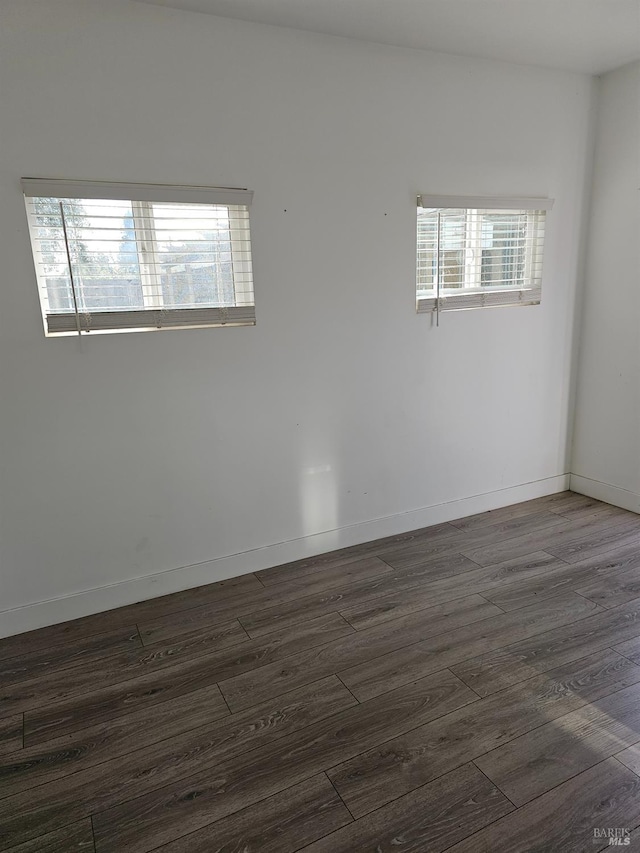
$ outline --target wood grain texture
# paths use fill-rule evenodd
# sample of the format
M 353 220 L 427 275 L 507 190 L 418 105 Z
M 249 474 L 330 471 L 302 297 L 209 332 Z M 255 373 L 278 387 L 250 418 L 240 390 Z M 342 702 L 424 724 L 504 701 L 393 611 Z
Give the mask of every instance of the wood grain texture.
M 213 684 L 214 679 L 208 678 L 206 661 L 197 658 L 188 665 L 180 666 L 159 673 L 153 672 L 128 681 L 118 682 L 108 687 L 72 696 L 68 699 L 52 703 L 25 713 L 24 721 L 25 731 L 25 745 L 34 745 L 102 722 L 172 699 Z M 218 689 L 217 695 L 212 689 L 209 707 L 221 716 L 230 713 Z
M 382 554 L 385 561 L 396 570 L 402 570 L 426 562 L 432 562 L 441 557 L 450 554 L 462 552 L 462 544 L 467 541 L 468 535 L 451 526 L 447 530 L 428 539 L 417 539 L 410 543 L 385 550 Z
M 638 632 L 639 636 L 635 636 L 631 639 L 613 646 L 614 650 L 633 661 L 633 662 L 640 665 L 640 632 Z
M 633 517 L 634 513 L 619 507 L 604 504 L 593 499 L 593 505 L 574 506 L 570 508 L 565 508 L 560 514 L 565 518 L 571 520 L 579 520 L 585 518 L 589 518 L 594 521 L 599 520 L 607 520 L 614 521 L 618 519 L 628 519 Z
M 636 775 L 640 776 L 640 743 L 636 743 L 635 745 L 628 747 L 620 752 L 616 753 L 615 757 L 619 762 L 633 771 Z
M 290 591 L 295 591 L 302 587 L 306 593 L 351 583 L 364 579 L 370 579 L 383 575 L 389 574 L 393 571 L 388 564 L 375 556 L 368 556 L 314 573 L 310 576 L 302 574 L 293 576 L 286 581 L 280 581 L 276 593 L 279 597 L 283 597 Z
M 157 849 L 157 853 L 229 853 L 234 850 L 243 853 L 292 853 L 311 842 L 353 821 L 351 816 L 325 775 L 321 774 L 304 781 L 292 788 L 274 796 Z
M 395 589 L 386 594 L 380 594 L 348 607 L 340 606 L 340 613 L 357 629 L 367 628 L 392 618 L 397 618 L 461 596 L 478 593 L 490 601 L 490 593 L 496 588 L 501 590 L 517 579 L 541 576 L 567 565 L 544 552 L 539 552 L 525 557 L 488 567 L 479 568 L 473 563 L 470 571 L 436 580 L 426 580 L 421 583 Z M 451 558 L 446 556 L 441 562 Z
M 615 753 L 623 747 L 640 741 L 640 669 L 611 652 L 606 664 L 615 682 L 606 688 L 619 690 L 541 727 L 476 759 L 476 764 L 517 806 L 522 805 Z M 625 688 L 629 681 L 637 683 Z
M 549 853 L 605 849 L 608 840 L 592 842 L 593 827 L 625 827 L 640 840 L 640 516 L 567 492 L 346 548 L 259 572 L 140 603 L 0 641 L 0 851 L 27 853 L 265 853 L 422 853 L 428 851 Z
M 589 535 L 551 543 L 546 550 L 550 553 L 569 563 L 574 563 L 585 559 L 603 554 L 615 548 L 637 545 L 640 543 L 640 520 L 638 516 L 633 515 L 629 518 L 617 520 L 613 526 L 607 520 L 603 523 L 599 521 L 594 524 L 592 531 Z
M 239 591 L 225 600 L 217 599 L 210 601 L 203 599 L 198 605 L 174 613 L 160 614 L 141 620 L 138 625 L 142 640 L 145 645 L 174 641 L 184 634 L 188 635 L 202 631 L 214 624 L 275 604 L 279 599 L 259 584 L 259 586 Z M 297 586 L 293 593 L 286 600 L 294 600 L 308 593 L 303 587 Z
M 456 629 L 439 634 L 434 637 L 377 657 L 339 672 L 340 677 L 359 700 L 369 699 L 408 682 L 424 676 L 444 666 L 451 667 L 484 650 L 496 649 L 523 637 L 530 637 L 546 632 L 549 628 L 581 619 L 596 611 L 596 605 L 572 593 L 514 613 L 503 614 Z
M 640 779 L 612 758 L 597 765 L 450 848 L 449 853 L 530 853 L 534 851 L 554 853 L 582 853 L 607 849 L 609 845 L 606 837 L 594 843 L 594 828 L 634 827 L 640 823 Z
M 482 526 L 470 531 L 458 531 L 454 535 L 447 533 L 431 540 L 427 543 L 419 542 L 386 551 L 383 555 L 384 560 L 397 569 L 407 568 L 422 560 L 427 556 L 433 558 L 455 552 L 459 552 L 467 556 L 471 556 L 469 552 L 478 553 L 485 547 L 495 547 L 496 541 L 501 543 L 529 541 L 528 536 L 534 542 L 538 539 L 544 542 L 555 531 L 569 531 L 574 528 L 581 529 L 587 522 L 570 522 L 555 513 L 543 512 L 516 518 L 497 524 Z M 530 547 L 508 555 L 501 560 L 510 559 L 544 549 L 536 547 Z M 485 562 L 472 557 L 473 561 L 482 565 L 487 565 L 501 561 L 492 559 Z
M 640 842 L 640 827 L 637 827 L 629 832 L 630 846 L 630 851 L 636 851 Z
M 397 797 L 519 736 L 583 706 L 595 696 L 602 695 L 601 681 L 610 682 L 611 676 L 600 654 L 582 660 L 579 666 L 559 669 L 545 676 L 539 676 L 494 696 L 476 702 L 393 739 L 331 769 L 328 774 L 352 814 L 357 818 L 365 815 Z
M 346 608 L 372 601 L 387 594 L 414 589 L 428 585 L 432 587 L 440 579 L 451 578 L 477 569 L 477 565 L 459 554 L 451 554 L 437 559 L 420 563 L 405 570 L 340 587 L 292 601 L 288 601 L 239 617 L 240 621 L 251 637 L 257 637 L 281 627 L 292 624 L 330 612 L 341 611 Z M 441 597 L 442 602 L 454 598 L 455 594 Z M 559 562 L 554 558 L 546 556 L 547 561 Z M 434 599 L 431 604 L 438 604 L 440 599 Z
M 277 751 L 277 741 L 328 717 L 355 705 L 355 701 L 335 676 L 309 689 L 285 696 L 270 704 L 185 733 L 39 786 L 35 801 L 31 790 L 0 800 L 0 850 L 30 837 L 36 827 L 48 831 L 88 815 L 104 812 L 117 804 L 198 772 L 216 778 L 221 766 L 241 764 L 245 752 L 276 741 L 272 748 Z M 450 682 L 433 688 L 430 698 L 435 693 L 445 703 L 452 697 L 453 702 L 471 693 L 450 675 Z
M 0 660 L 25 654 L 55 646 L 73 646 L 82 640 L 100 633 L 109 632 L 118 627 L 125 627 L 197 606 L 202 606 L 203 602 L 209 600 L 221 601 L 238 596 L 240 590 L 254 589 L 263 590 L 263 586 L 253 574 L 242 575 L 242 576 L 139 603 L 28 632 L 0 640 Z
M 483 527 L 489 526 L 536 513 L 542 511 L 556 512 L 566 517 L 576 512 L 582 512 L 593 513 L 605 505 L 594 499 L 568 492 L 564 492 L 477 514 L 450 522 L 454 526 L 462 530 L 472 530 Z
M 172 640 L 184 633 L 191 633 L 208 628 L 212 624 L 232 617 L 236 617 L 283 602 L 293 602 L 313 594 L 322 593 L 333 588 L 364 580 L 370 581 L 381 576 L 389 576 L 392 572 L 392 568 L 379 559 L 372 557 L 357 561 L 330 571 L 314 574 L 305 580 L 289 581 L 278 585 L 277 591 L 266 589 L 261 585 L 259 589 L 251 588 L 221 600 L 214 600 L 178 613 L 161 616 L 154 620 L 140 622 L 138 626 L 145 645 L 161 641 Z
M 616 548 L 604 555 L 570 565 L 558 560 L 556 564 L 531 579 L 521 578 L 514 579 L 513 583 L 488 590 L 485 596 L 503 609 L 512 611 L 568 590 L 578 590 L 581 594 L 581 588 L 593 581 L 602 580 L 603 586 L 611 585 L 619 574 L 630 568 L 640 567 L 640 556 L 637 546 L 628 546 L 624 548 Z M 625 601 L 638 596 L 626 596 Z M 607 606 L 602 602 L 598 602 L 602 606 Z
M 220 687 L 230 708 L 235 711 L 267 698 L 329 674 L 374 658 L 386 652 L 418 641 L 444 630 L 485 619 L 502 612 L 477 595 L 466 598 L 460 598 L 442 605 L 358 632 L 337 641 L 289 657 L 283 660 L 220 682 Z
M 0 719 L 0 757 L 10 754 L 22 748 L 23 744 L 23 714 L 19 714 Z
M 25 744 L 32 745 L 152 705 L 211 685 L 215 682 L 264 665 L 287 655 L 294 649 L 313 647 L 352 633 L 353 629 L 336 613 L 325 617 L 272 634 L 267 641 L 251 641 L 211 654 L 188 658 L 182 663 L 174 663 L 171 657 L 163 657 L 163 664 L 147 674 L 134 679 L 122 681 L 92 692 L 72 696 L 68 699 L 25 712 Z M 219 703 L 221 712 L 227 707 L 220 696 Z
M 493 523 L 487 527 L 480 528 L 470 532 L 470 541 L 479 546 L 486 541 L 490 541 L 498 538 L 507 539 L 560 526 L 567 522 L 564 518 L 555 513 L 543 510 L 526 516 L 499 521 L 495 519 Z
M 96 689 L 96 672 L 100 673 L 99 683 L 103 688 L 174 667 L 182 658 L 189 661 L 220 649 L 235 647 L 250 640 L 238 622 L 232 622 L 200 634 L 181 637 L 180 641 L 169 645 L 146 648 L 141 645 L 122 652 L 113 652 L 98 657 L 90 656 L 85 662 L 70 669 L 52 668 L 33 678 L 21 680 L 3 687 L 0 697 L 0 712 L 17 711 L 28 711 L 61 702 L 72 702 L 75 696 Z
M 374 541 L 351 546 L 332 552 L 313 556 L 257 572 L 257 576 L 267 586 L 289 580 L 295 580 L 360 559 L 366 556 L 383 554 L 399 546 L 422 542 L 424 543 L 455 535 L 456 529 L 448 522 L 395 535 Z
M 12 848 L 12 853 L 94 853 L 95 850 L 91 822 L 89 818 L 72 825 L 36 838 Z
M 512 811 L 514 807 L 484 775 L 472 764 L 467 764 L 398 799 L 368 816 L 352 823 L 305 848 L 303 853 L 425 853 L 440 853 L 451 845 Z
M 527 503 L 535 504 L 540 501 L 540 505 L 552 512 L 556 512 L 566 517 L 572 517 L 576 515 L 590 516 L 609 512 L 615 515 L 629 515 L 628 511 L 604 503 L 594 498 L 569 491 L 565 491 L 540 498 Z
M 608 608 L 615 607 L 634 599 L 640 597 L 640 548 L 633 547 L 636 551 L 636 558 L 634 566 L 625 570 L 616 571 L 615 577 L 600 577 L 578 588 L 577 592 L 587 598 L 594 601 L 603 607 Z
M 355 755 L 377 742 L 414 727 L 462 705 L 475 701 L 477 697 L 447 671 L 388 695 L 373 703 L 366 703 L 350 708 L 271 745 L 218 765 L 214 773 L 201 773 L 96 815 L 94 822 L 97 850 L 101 853 L 126 850 L 130 853 L 144 853 L 175 838 L 178 832 L 193 831 L 293 785 L 332 766 L 346 754 Z
M 72 646 L 53 646 L 49 648 L 38 649 L 0 661 L 0 681 L 3 691 L 10 684 L 54 671 L 60 671 L 82 666 L 92 668 L 105 659 L 115 654 L 139 650 L 143 647 L 137 628 L 133 625 L 82 639 Z
M 524 641 L 511 644 L 452 665 L 453 670 L 480 695 L 486 696 L 541 672 L 545 672 L 557 665 L 577 660 L 594 652 L 640 635 L 640 598 L 627 604 L 580 620 L 574 623 L 545 632 Z M 525 611 L 516 611 L 516 615 Z M 623 653 L 616 645 L 616 650 Z
M 209 686 L 113 719 L 109 718 L 101 722 L 34 746 L 27 746 L 0 763 L 0 799 L 5 797 L 128 753 L 200 726 L 209 725 L 227 713 L 219 703 L 219 687 L 214 684 Z M 20 746 L 22 746 L 22 717 L 20 716 Z
M 575 520 L 566 520 L 561 524 L 554 527 L 510 538 L 496 539 L 493 543 L 478 546 L 472 543 L 467 547 L 463 546 L 459 551 L 481 565 L 488 565 L 525 555 L 534 551 L 543 550 L 562 559 L 564 554 L 570 563 L 628 544 L 623 538 L 629 531 L 640 534 L 640 517 L 634 516 L 630 519 L 626 518 L 606 519 L 588 517 Z

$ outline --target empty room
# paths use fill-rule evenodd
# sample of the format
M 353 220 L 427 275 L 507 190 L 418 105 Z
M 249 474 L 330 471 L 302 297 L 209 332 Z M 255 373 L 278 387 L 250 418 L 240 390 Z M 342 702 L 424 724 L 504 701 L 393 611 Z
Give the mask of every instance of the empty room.
M 41 853 L 594 853 L 615 846 L 640 851 L 640 0 L 0 0 L 0 852 Z

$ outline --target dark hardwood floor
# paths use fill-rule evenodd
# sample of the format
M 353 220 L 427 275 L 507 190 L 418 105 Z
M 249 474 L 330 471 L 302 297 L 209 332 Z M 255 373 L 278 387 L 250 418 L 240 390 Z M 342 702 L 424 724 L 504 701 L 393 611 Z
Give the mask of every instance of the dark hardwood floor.
M 640 516 L 568 492 L 353 547 L 0 641 L 0 849 L 20 853 L 428 853 L 581 853 L 608 848 L 607 831 L 630 834 L 627 849 L 640 849 Z

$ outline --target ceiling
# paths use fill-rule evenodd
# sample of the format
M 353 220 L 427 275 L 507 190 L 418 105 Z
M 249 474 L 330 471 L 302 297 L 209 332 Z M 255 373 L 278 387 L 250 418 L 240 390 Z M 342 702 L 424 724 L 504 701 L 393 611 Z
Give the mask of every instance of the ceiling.
M 151 4 L 208 13 L 221 16 L 404 47 L 433 50 L 453 54 L 487 58 L 595 74 L 600 74 L 640 58 L 640 0 L 140 0 Z

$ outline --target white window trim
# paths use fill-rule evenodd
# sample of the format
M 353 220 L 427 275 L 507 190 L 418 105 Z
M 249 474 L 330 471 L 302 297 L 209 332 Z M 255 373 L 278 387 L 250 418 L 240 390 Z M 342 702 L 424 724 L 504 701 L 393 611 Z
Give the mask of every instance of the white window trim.
M 104 182 L 35 178 L 23 178 L 21 182 L 25 197 L 40 197 L 82 199 L 101 199 L 142 201 L 162 203 L 182 203 L 236 205 L 251 205 L 253 198 L 253 192 L 243 188 L 230 188 L 175 185 L 145 184 L 117 182 Z
M 540 226 L 540 213 L 553 209 L 554 200 L 550 198 L 524 197 L 516 198 L 465 196 L 432 195 L 424 193 L 417 196 L 418 208 L 450 208 L 467 210 L 467 220 L 465 258 L 465 281 L 479 281 L 476 266 L 479 262 L 468 249 L 480 225 L 476 214 L 474 223 L 474 210 L 529 210 L 528 226 L 537 236 Z M 439 290 L 427 296 L 416 295 L 416 313 L 437 313 L 448 310 L 461 310 L 490 307 L 537 305 L 541 303 L 541 279 L 537 279 L 529 288 L 473 288 L 469 287 Z M 527 267 L 524 280 L 532 280 L 532 271 L 535 267 L 533 253 L 529 252 L 527 256 Z M 542 241 L 536 240 L 536 260 L 541 270 Z
M 423 193 L 418 195 L 418 206 L 425 208 L 445 208 L 494 209 L 498 210 L 503 209 L 542 210 L 547 211 L 553 208 L 554 200 L 546 197 L 496 197 L 435 195 Z

